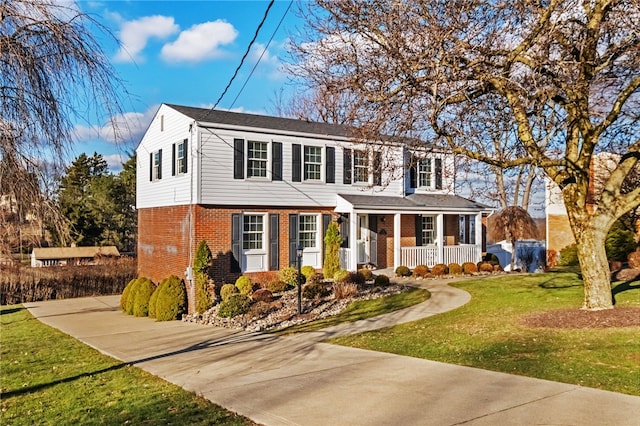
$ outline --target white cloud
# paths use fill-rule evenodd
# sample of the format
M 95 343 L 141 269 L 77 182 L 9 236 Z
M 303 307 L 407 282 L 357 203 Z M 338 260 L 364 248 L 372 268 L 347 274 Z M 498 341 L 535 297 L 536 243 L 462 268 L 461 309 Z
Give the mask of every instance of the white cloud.
M 158 105 L 153 105 L 144 112 L 127 112 L 110 118 L 105 124 L 101 125 L 88 126 L 80 125 L 75 126 L 74 131 L 75 139 L 79 142 L 83 142 L 97 140 L 102 140 L 114 144 L 121 144 L 137 146 L 158 108 Z
M 238 31 L 234 28 L 232 24 L 222 20 L 216 20 L 216 21 L 199 24 L 193 26 L 187 30 L 181 32 L 178 38 L 174 42 L 165 44 L 161 51 L 161 55 L 164 60 L 170 62 L 198 62 L 209 59 L 223 56 L 224 52 L 220 47 L 234 41 L 238 35 Z
M 173 17 L 156 15 L 144 17 L 136 20 L 123 22 L 119 34 L 122 45 L 115 57 L 115 61 L 126 62 L 132 62 L 143 58 L 139 55 L 146 46 L 149 39 L 152 38 L 165 39 L 169 36 L 179 31 L 179 27 L 174 21 Z
M 113 171 L 118 172 L 122 170 L 122 164 L 126 162 L 130 158 L 122 154 L 112 154 L 110 155 L 103 155 L 104 160 L 106 161 L 109 167 L 109 170 L 113 172 Z

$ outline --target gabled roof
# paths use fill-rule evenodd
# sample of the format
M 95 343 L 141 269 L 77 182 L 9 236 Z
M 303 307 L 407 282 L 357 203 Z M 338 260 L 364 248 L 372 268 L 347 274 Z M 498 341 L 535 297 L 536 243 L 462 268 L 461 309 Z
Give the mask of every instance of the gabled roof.
M 332 136 L 347 138 L 353 136 L 353 129 L 347 126 L 314 122 L 303 120 L 270 116 L 241 113 L 169 104 L 164 104 L 169 107 L 199 122 L 205 123 L 218 124 L 264 129 Z
M 356 209 L 367 210 L 412 211 L 430 210 L 428 211 L 452 211 L 450 210 L 476 212 L 494 210 L 490 206 L 467 199 L 456 195 L 446 194 L 411 194 L 404 197 L 400 196 L 379 196 L 365 195 L 337 194 L 342 198 L 351 204 Z
M 61 259 L 84 258 L 93 258 L 97 256 L 119 256 L 120 254 L 115 246 L 104 246 L 100 247 L 96 246 L 91 246 L 87 247 L 60 247 L 38 248 L 33 248 L 33 254 L 36 259 Z

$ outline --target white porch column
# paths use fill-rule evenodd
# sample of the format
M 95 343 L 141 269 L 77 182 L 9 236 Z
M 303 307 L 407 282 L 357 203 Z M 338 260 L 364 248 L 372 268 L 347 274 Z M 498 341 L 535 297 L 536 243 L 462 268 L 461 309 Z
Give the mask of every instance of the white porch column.
M 394 247 L 393 254 L 394 252 L 394 267 L 393 265 L 394 270 L 399 266 L 400 266 L 402 261 L 401 256 L 401 213 L 395 213 L 394 216 L 393 241 Z
M 358 218 L 355 210 L 351 210 L 349 217 L 349 233 L 350 249 L 351 247 L 350 254 L 349 264 L 348 266 L 352 271 L 356 271 L 358 262 L 358 235 L 359 231 L 358 226 Z
M 482 259 L 483 234 L 482 229 L 482 214 L 481 212 L 476 215 L 475 220 L 475 242 L 478 249 L 478 254 L 476 259 L 476 263 Z
M 444 263 L 444 247 L 445 243 L 444 238 L 444 215 L 441 213 L 436 216 L 436 227 L 438 247 L 438 263 Z

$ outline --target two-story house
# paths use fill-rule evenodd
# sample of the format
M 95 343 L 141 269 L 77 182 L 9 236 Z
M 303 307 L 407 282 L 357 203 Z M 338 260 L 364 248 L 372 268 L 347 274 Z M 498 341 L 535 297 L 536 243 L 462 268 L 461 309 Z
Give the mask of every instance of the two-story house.
M 206 240 L 214 256 L 213 271 L 217 280 L 230 280 L 233 274 L 277 270 L 296 263 L 296 247 L 303 247 L 303 264 L 322 269 L 324 253 L 324 234 L 331 220 L 339 222 L 342 239 L 341 260 L 343 268 L 355 270 L 365 264 L 381 268 L 480 260 L 483 245 L 482 216 L 491 210 L 487 207 L 454 194 L 455 163 L 453 157 L 441 151 L 410 147 L 398 142 L 385 144 L 385 154 L 372 143 L 364 145 L 353 140 L 348 127 L 290 119 L 163 104 L 157 112 L 137 149 L 138 267 L 140 275 L 159 280 L 171 274 L 182 276 L 192 263 L 196 247 L 201 240 Z

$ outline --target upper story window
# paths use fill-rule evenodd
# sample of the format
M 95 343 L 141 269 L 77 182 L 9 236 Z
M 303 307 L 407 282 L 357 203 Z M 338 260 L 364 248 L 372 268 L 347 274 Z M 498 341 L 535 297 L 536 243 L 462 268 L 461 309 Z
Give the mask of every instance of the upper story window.
M 268 146 L 268 143 L 264 142 L 248 141 L 247 160 L 247 177 L 267 177 Z
M 369 183 L 369 158 L 368 154 L 364 151 L 355 151 L 354 154 L 354 183 Z
M 304 146 L 304 180 L 314 180 L 319 181 L 321 180 L 322 160 L 322 148 L 318 146 Z
M 264 233 L 264 215 L 243 215 L 243 231 L 242 244 L 244 250 L 259 250 L 263 249 Z
M 172 145 L 172 175 L 183 174 L 187 172 L 187 144 L 188 140 L 185 138 L 182 142 L 176 143 Z
M 435 244 L 435 221 L 433 216 L 422 216 L 421 220 L 422 222 L 422 245 Z
M 434 180 L 433 177 L 433 172 L 432 161 L 429 157 L 429 159 L 423 159 L 419 161 L 418 168 L 418 186 L 421 187 L 432 188 Z
M 298 240 L 300 245 L 304 248 L 316 248 L 318 243 L 318 215 L 299 215 L 299 231 Z
M 162 148 L 160 150 L 150 153 L 150 180 L 153 181 L 160 180 L 162 177 Z

